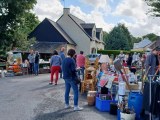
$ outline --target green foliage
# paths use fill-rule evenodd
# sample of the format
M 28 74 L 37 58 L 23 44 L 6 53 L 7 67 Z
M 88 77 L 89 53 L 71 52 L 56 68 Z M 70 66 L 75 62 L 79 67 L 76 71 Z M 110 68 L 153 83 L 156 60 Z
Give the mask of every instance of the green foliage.
M 150 34 L 144 35 L 143 38 L 149 38 L 149 40 L 154 41 L 158 40 L 159 36 L 155 35 L 157 34 L 151 33 Z
M 32 40 L 28 40 L 28 38 L 27 38 L 29 33 L 39 24 L 38 18 L 33 14 L 31 13 L 26 13 L 26 15 L 22 17 L 21 21 L 21 25 L 16 27 L 13 34 L 13 47 L 16 47 L 21 50 L 26 50 L 32 45 L 30 44 L 34 44 L 36 40 L 35 39 L 34 37 Z
M 139 43 L 142 39 L 143 38 L 137 37 L 132 36 L 132 43 L 134 44 L 135 43 Z
M 115 26 L 112 30 L 108 35 L 106 34 L 105 40 L 104 40 L 106 44 L 105 48 L 111 50 L 116 50 L 114 49 L 118 50 L 116 49 L 121 50 L 129 50 L 131 49 L 133 45 L 132 40 L 132 35 L 131 37 L 130 33 L 127 28 L 126 28 L 124 24 L 118 24 L 118 26 Z
M 124 55 L 125 54 L 133 53 L 132 54 L 135 52 L 140 53 L 145 53 L 142 51 L 133 51 L 119 50 L 98 50 L 100 51 L 96 51 L 100 54 L 106 54 L 110 56 L 114 55 L 115 56 L 120 54 L 120 51 L 123 51 Z
M 108 39 L 109 34 L 107 32 L 103 32 L 103 40 L 106 44 Z M 106 46 L 105 44 L 105 49 L 107 49 Z
M 19 46 L 20 48 L 23 44 L 27 43 L 23 41 L 27 41 L 27 35 L 39 22 L 38 20 L 33 13 L 30 12 L 30 11 L 34 6 L 36 4 L 36 0 L 1 0 L 0 3 L 0 42 L 1 46 L 0 47 L 0 51 L 6 51 L 10 50 L 14 47 Z
M 156 17 L 160 17 L 160 0 L 145 0 L 148 5 L 152 7 L 151 8 L 149 12 L 154 16 Z

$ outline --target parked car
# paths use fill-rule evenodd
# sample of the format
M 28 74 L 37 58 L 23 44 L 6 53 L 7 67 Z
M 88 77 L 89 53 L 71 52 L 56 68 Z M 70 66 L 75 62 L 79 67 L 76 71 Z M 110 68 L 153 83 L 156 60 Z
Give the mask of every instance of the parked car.
M 99 54 L 90 54 L 85 57 L 88 57 L 90 62 L 93 62 L 97 59 L 95 58 L 100 58 L 101 55 Z

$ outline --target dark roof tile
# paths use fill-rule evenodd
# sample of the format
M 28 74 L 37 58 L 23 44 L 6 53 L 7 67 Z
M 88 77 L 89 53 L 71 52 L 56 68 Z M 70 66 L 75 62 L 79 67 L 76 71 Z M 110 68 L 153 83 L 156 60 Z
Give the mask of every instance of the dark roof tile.
M 93 23 L 84 23 L 80 25 L 85 29 L 94 29 L 92 28 L 96 25 Z

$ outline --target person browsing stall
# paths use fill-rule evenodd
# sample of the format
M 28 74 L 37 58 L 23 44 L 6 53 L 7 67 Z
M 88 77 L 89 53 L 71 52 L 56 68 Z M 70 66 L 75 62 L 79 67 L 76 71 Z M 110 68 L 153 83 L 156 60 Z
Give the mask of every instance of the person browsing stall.
M 79 107 L 78 104 L 78 84 L 76 82 L 77 75 L 76 72 L 77 72 L 76 70 L 76 66 L 75 62 L 73 58 L 76 53 L 74 49 L 69 49 L 69 50 L 67 54 L 68 56 L 64 59 L 62 64 L 63 78 L 65 81 L 65 107 L 66 109 L 71 107 L 69 103 L 69 98 L 70 88 L 72 87 L 74 94 L 74 111 L 79 111 L 83 109 L 84 108 Z
M 49 84 L 53 84 L 53 79 L 54 73 L 56 75 L 55 84 L 56 86 L 58 81 L 59 76 L 59 72 L 61 68 L 61 65 L 62 61 L 60 56 L 59 56 L 57 51 L 55 50 L 54 49 L 53 54 L 50 61 L 51 69 L 51 79 L 49 80 L 51 80 Z

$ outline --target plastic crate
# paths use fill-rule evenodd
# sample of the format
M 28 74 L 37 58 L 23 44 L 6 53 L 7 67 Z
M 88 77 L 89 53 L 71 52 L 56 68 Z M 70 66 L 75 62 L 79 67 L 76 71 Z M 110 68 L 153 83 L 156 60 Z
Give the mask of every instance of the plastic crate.
M 105 112 L 109 112 L 110 110 L 110 104 L 111 100 L 102 100 L 98 97 L 96 97 L 96 108 L 100 111 Z

